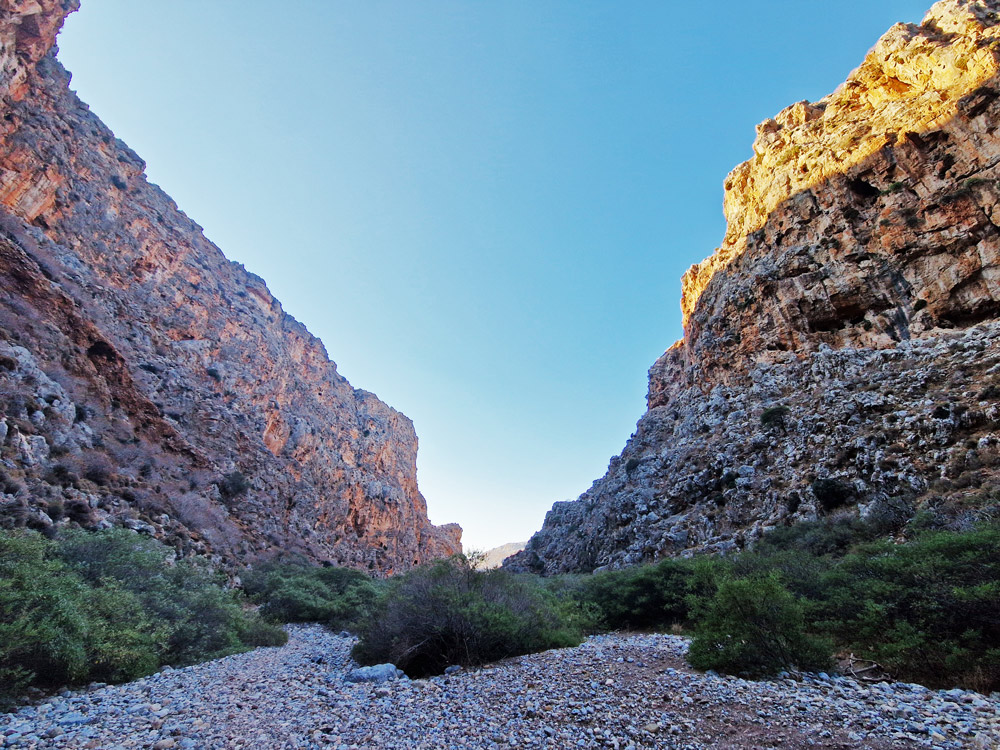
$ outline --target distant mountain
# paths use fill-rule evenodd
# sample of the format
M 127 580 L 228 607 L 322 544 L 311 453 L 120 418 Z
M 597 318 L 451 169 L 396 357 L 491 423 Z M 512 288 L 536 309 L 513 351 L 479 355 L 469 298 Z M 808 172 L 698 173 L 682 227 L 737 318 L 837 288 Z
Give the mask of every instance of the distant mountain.
M 503 562 L 506 558 L 519 552 L 525 548 L 527 542 L 517 542 L 515 543 L 508 543 L 491 549 L 483 553 L 482 561 L 478 563 L 476 567 L 483 570 L 496 568 L 500 567 Z

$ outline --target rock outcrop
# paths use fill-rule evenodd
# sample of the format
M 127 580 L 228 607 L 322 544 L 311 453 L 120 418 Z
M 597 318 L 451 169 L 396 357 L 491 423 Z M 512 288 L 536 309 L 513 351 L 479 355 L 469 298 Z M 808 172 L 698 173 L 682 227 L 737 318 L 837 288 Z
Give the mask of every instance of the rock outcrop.
M 887 32 L 839 89 L 817 103 L 799 102 L 758 126 L 753 158 L 737 167 L 725 180 L 726 235 L 720 249 L 683 278 L 684 336 L 649 369 L 648 409 L 621 456 L 612 459 L 608 473 L 576 502 L 556 504 L 524 552 L 506 563 L 509 568 L 553 572 L 628 565 L 667 556 L 736 549 L 751 543 L 768 528 L 833 513 L 858 513 L 881 520 L 890 531 L 922 509 L 941 524 L 964 525 L 995 512 L 1000 491 L 1000 94 L 1000 1 L 945 0 L 934 5 L 921 25 L 898 24 Z
M 56 60 L 53 40 L 66 15 L 78 7 L 77 0 L 0 0 L 0 459 L 0 524 L 52 530 L 71 522 L 87 527 L 121 524 L 172 542 L 182 554 L 211 554 L 224 561 L 245 561 L 280 553 L 388 573 L 461 550 L 459 526 L 432 527 L 416 482 L 417 441 L 411 421 L 370 394 L 352 387 L 336 370 L 321 342 L 282 310 L 261 279 L 229 261 L 144 173 L 144 164 L 69 90 L 69 75 Z

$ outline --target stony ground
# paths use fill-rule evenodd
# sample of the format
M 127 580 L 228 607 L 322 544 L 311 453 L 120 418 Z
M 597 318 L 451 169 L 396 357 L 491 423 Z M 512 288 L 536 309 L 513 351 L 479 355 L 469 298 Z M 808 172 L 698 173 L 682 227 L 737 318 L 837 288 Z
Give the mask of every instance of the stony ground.
M 592 638 L 578 648 L 547 652 L 445 677 L 374 684 L 349 684 L 342 678 L 354 666 L 348 655 L 352 642 L 315 626 L 291 627 L 288 646 L 255 651 L 179 670 L 167 670 L 133 683 L 65 694 L 0 717 L 0 747 L 35 748 L 273 749 L 310 748 L 358 749 L 425 748 L 845 748 L 1000 748 L 1000 696 L 987 697 L 958 690 L 937 692 L 906 684 L 863 686 L 849 679 L 820 676 L 757 682 L 693 672 L 683 663 L 684 639 L 668 635 L 606 635 Z

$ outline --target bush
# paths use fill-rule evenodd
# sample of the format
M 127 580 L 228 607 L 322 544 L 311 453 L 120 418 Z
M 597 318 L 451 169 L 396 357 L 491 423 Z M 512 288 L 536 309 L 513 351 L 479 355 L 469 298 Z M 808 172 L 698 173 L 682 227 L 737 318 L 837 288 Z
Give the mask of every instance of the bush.
M 231 500 L 246 493 L 250 487 L 249 483 L 245 476 L 242 472 L 235 470 L 235 471 L 225 474 L 221 480 L 217 483 L 222 497 L 227 500 Z
M 100 486 L 106 486 L 109 482 L 113 471 L 106 461 L 96 460 L 88 465 L 84 473 L 84 477 L 94 483 Z
M 721 582 L 716 593 L 706 606 L 703 619 L 697 624 L 695 635 L 688 652 L 688 660 L 695 668 L 753 675 L 769 675 L 794 666 L 806 670 L 827 668 L 833 644 L 806 634 L 803 607 L 774 574 L 766 576 L 741 579 L 726 579 Z
M 791 526 L 777 528 L 764 535 L 756 544 L 750 554 L 759 555 L 772 555 L 784 551 L 793 551 L 805 553 L 809 556 L 818 557 L 826 556 L 843 557 L 852 547 L 864 542 L 871 541 L 877 537 L 876 530 L 859 518 L 849 517 L 797 523 Z
M 249 647 L 276 647 L 284 645 L 288 642 L 288 635 L 286 631 L 258 617 L 252 617 L 247 619 L 240 625 L 239 634 L 240 640 Z
M 107 581 L 99 588 L 91 588 L 63 562 L 53 556 L 53 544 L 34 532 L 0 533 L 0 702 L 8 703 L 30 684 L 51 687 L 91 680 L 121 681 L 147 674 L 157 667 L 157 641 L 160 633 L 136 597 L 112 581 Z
M 852 485 L 842 480 L 825 478 L 815 480 L 810 486 L 813 493 L 823 511 L 828 512 L 847 504 L 854 498 L 855 493 Z
M 358 570 L 338 567 L 317 567 L 304 564 L 272 563 L 243 575 L 244 589 L 253 600 L 261 605 L 260 612 L 267 619 L 274 622 L 321 622 L 335 629 L 352 628 L 374 608 L 380 585 Z
M 511 656 L 580 643 L 580 633 L 562 615 L 562 608 L 553 593 L 533 579 L 515 576 L 503 570 L 476 571 L 465 557 L 458 556 L 421 567 L 390 581 L 387 589 L 373 613 L 362 622 L 359 629 L 360 640 L 354 650 L 354 657 L 363 665 L 389 661 L 413 677 L 440 673 L 449 665 L 477 665 Z
M 686 600 L 692 567 L 687 561 L 665 559 L 653 565 L 596 573 L 583 583 L 577 596 L 582 603 L 592 605 L 597 614 L 599 624 L 606 629 L 665 629 L 688 620 L 688 608 Z
M 89 590 L 88 633 L 89 668 L 85 678 L 89 681 L 122 682 L 152 673 L 160 664 L 160 639 L 166 634 L 163 626 L 158 626 L 137 597 L 116 582 L 107 579 L 100 587 Z
M 243 650 L 256 645 L 276 645 L 288 638 L 283 632 L 245 611 L 238 593 L 224 588 L 220 579 L 206 568 L 189 562 L 172 563 L 172 552 L 157 541 L 120 529 L 101 532 L 66 531 L 58 544 L 30 531 L 0 532 L 0 702 L 11 702 L 30 685 L 48 688 L 94 681 L 117 682 L 142 676 L 167 663 L 179 666 Z
M 786 428 L 786 419 L 790 413 L 789 407 L 782 405 L 778 405 L 767 408 L 761 413 L 760 420 L 761 425 L 766 428 L 777 427 L 783 430 Z
M 237 592 L 225 589 L 224 580 L 200 561 L 188 560 L 171 563 L 173 552 L 159 542 L 123 529 L 116 529 L 96 534 L 80 531 L 67 532 L 57 550 L 60 557 L 91 586 L 100 587 L 110 580 L 137 597 L 144 608 L 163 630 L 160 662 L 180 666 L 243 651 L 248 645 L 239 637 L 249 619 L 257 616 L 245 612 Z
M 818 621 L 834 638 L 863 656 L 878 661 L 897 676 L 935 687 L 951 687 L 957 684 L 983 691 L 1000 689 L 1000 529 L 986 528 L 969 533 L 928 532 L 906 545 L 879 542 L 861 548 L 828 573 L 824 580 L 825 594 L 816 612 Z
M 744 578 L 765 577 L 770 574 L 776 574 L 787 589 L 798 598 L 808 612 L 812 602 L 823 594 L 823 576 L 837 562 L 833 556 L 819 556 L 801 549 L 755 549 L 742 553 L 731 560 L 729 569 L 735 577 Z
M 53 684 L 72 682 L 85 676 L 87 669 L 87 625 L 86 588 L 59 563 L 48 558 L 49 542 L 33 532 L 0 532 L 0 702 L 8 703 L 37 677 Z

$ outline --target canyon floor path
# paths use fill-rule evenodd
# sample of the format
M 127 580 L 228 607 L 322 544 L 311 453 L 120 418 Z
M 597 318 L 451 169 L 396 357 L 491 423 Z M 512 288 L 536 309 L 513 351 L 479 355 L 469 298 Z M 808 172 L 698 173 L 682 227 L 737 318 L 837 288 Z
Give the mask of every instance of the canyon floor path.
M 961 690 L 936 691 L 905 684 L 862 685 L 847 678 L 808 675 L 760 682 L 693 672 L 684 663 L 685 639 L 672 635 L 616 634 L 592 637 L 579 647 L 526 656 L 445 677 L 363 684 L 346 683 L 343 676 L 355 666 L 349 655 L 353 639 L 333 634 L 318 626 L 294 626 L 287 647 L 262 649 L 182 669 L 166 670 L 133 683 L 59 695 L 0 717 L 0 747 L 187 750 L 317 748 L 620 748 L 907 748 L 918 746 L 949 748 L 1000 747 L 1000 700 Z

